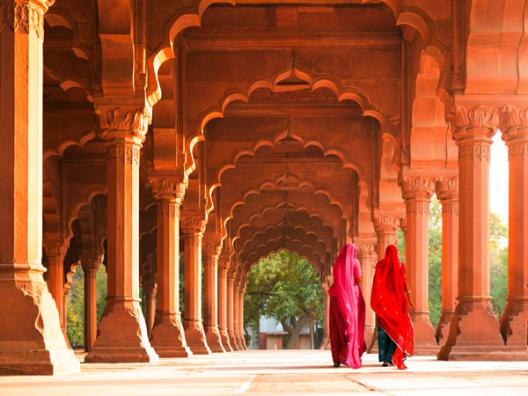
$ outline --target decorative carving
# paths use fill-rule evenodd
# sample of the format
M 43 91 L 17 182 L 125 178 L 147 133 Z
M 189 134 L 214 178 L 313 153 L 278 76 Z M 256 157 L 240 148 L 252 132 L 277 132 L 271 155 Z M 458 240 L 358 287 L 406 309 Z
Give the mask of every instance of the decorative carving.
M 441 201 L 456 199 L 458 199 L 458 194 L 459 188 L 458 186 L 459 182 L 457 176 L 445 176 L 447 177 L 442 177 L 438 179 L 436 188 L 438 197 Z
M 160 177 L 157 176 L 149 178 L 149 182 L 152 188 L 154 198 L 162 200 L 167 199 L 175 199 L 181 202 L 183 199 L 188 182 L 180 179 L 181 178 L 171 177 Z
M 478 138 L 488 140 L 493 136 L 499 125 L 501 109 L 500 107 L 491 108 L 480 105 L 469 107 L 459 104 L 453 104 L 447 113 L 446 118 L 448 122 L 454 127 L 453 138 L 458 142 L 468 139 Z
M 464 160 L 479 161 L 490 161 L 490 144 L 487 142 L 475 141 L 471 142 L 459 145 L 459 158 L 462 162 Z
M 509 157 L 522 156 L 528 156 L 528 109 L 519 110 L 519 109 L 510 105 L 506 105 L 502 114 L 502 123 L 504 131 L 503 138 L 508 146 Z
M 516 107 L 511 105 L 506 105 L 503 109 L 501 116 L 501 122 L 503 127 L 506 132 L 513 129 L 528 128 L 528 109 L 524 109 L 520 110 Z
M 360 261 L 362 261 L 369 258 L 376 257 L 376 242 L 375 240 L 371 240 L 359 241 L 358 239 L 357 244 L 359 251 L 358 257 Z
M 407 200 L 406 203 L 406 213 L 409 214 L 428 215 L 430 211 L 429 202 L 430 201 L 425 201 Z
M 203 243 L 203 255 L 207 257 L 214 257 L 214 256 L 218 257 L 222 251 L 222 247 L 221 242 L 217 241 L 213 242 L 207 242 Z
M 387 228 L 392 229 L 395 231 L 399 226 L 400 224 L 400 220 L 398 216 L 394 215 L 380 214 L 376 214 L 374 220 L 374 225 L 376 230 L 383 229 Z
M 457 215 L 458 217 L 459 213 L 459 201 L 457 200 L 444 200 L 446 201 L 442 201 L 442 213 L 449 213 L 449 214 L 453 213 Z
M 107 152 L 107 158 L 120 160 L 124 159 L 128 162 L 139 166 L 140 158 L 140 147 L 134 144 L 123 143 L 119 141 L 109 146 Z
M 180 217 L 180 202 L 176 201 L 175 202 L 171 201 L 163 200 L 161 200 L 157 202 L 158 207 L 164 215 L 167 215 L 171 217 Z
M 180 220 L 180 226 L 182 230 L 182 234 L 185 236 L 189 236 L 199 234 L 200 236 L 204 233 L 207 223 L 207 215 L 196 215 L 192 216 L 188 215 L 184 215 Z
M 114 108 L 108 111 L 100 110 L 106 116 L 101 118 L 103 125 L 103 129 L 100 133 L 101 137 L 106 140 L 120 139 L 129 139 L 139 145 L 144 142 L 150 120 L 149 112 L 144 108 L 140 110 L 130 111 L 125 111 L 120 108 Z
M 17 33 L 29 34 L 33 30 L 39 38 L 43 38 L 44 34 L 44 14 L 51 2 L 44 3 L 40 3 L 37 5 L 32 2 L 19 2 L 11 0 L 4 0 L 0 5 L 0 32 L 8 28 Z
M 403 181 L 403 197 L 406 199 L 413 199 L 422 198 L 425 200 L 429 200 L 434 190 L 434 182 L 433 178 L 429 177 L 421 176 L 412 176 L 408 177 L 405 177 Z

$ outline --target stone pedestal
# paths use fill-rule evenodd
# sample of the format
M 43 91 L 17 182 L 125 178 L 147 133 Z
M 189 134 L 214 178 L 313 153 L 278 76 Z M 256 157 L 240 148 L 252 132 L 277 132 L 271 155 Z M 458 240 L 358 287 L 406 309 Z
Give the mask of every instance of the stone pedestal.
M 184 184 L 172 178 L 156 177 L 150 180 L 157 206 L 157 223 L 158 227 L 157 238 L 157 260 L 158 286 L 156 316 L 152 330 L 151 341 L 157 353 L 162 357 L 190 357 L 192 353 L 188 345 L 181 321 L 179 297 L 179 289 L 180 285 L 179 278 L 179 243 L 180 207 L 184 192 Z
M 218 326 L 218 260 L 221 249 L 221 245 L 218 242 L 205 244 L 204 253 L 204 281 L 205 279 L 204 301 L 205 305 L 204 310 L 204 323 L 207 343 L 212 352 L 226 352 L 222 344 L 220 332 Z
M 140 149 L 146 133 L 148 120 L 144 111 L 126 107 L 122 108 L 99 104 L 96 109 L 102 122 L 101 137 L 107 141 L 107 223 L 108 231 L 107 250 L 108 272 L 108 293 L 105 311 L 100 321 L 98 336 L 91 351 L 86 357 L 86 362 L 148 362 L 155 361 L 159 358 L 150 345 L 145 322 L 139 303 L 139 171 Z
M 480 106 L 463 107 L 456 105 L 454 116 L 455 131 L 453 135 L 459 148 L 460 228 L 460 240 L 464 242 L 459 245 L 459 292 L 458 303 L 451 321 L 449 336 L 438 354 L 439 360 L 516 360 L 516 355 L 513 351 L 508 352 L 500 334 L 498 322 L 493 314 L 489 294 L 489 255 L 488 251 L 489 233 L 489 166 L 491 137 L 495 131 L 496 123 L 493 110 Z
M 202 322 L 202 280 L 201 273 L 202 251 L 202 237 L 205 229 L 206 221 L 203 217 L 197 216 L 184 216 L 182 219 L 182 230 L 185 244 L 184 255 L 185 253 L 184 282 L 185 297 L 184 324 L 185 336 L 190 350 L 195 354 L 210 354 L 211 351 L 207 343 Z
M 442 177 L 437 184 L 437 194 L 442 206 L 442 311 L 437 325 L 435 337 L 440 345 L 444 345 L 447 339 L 450 321 L 454 313 L 458 291 L 458 264 L 459 242 L 459 214 L 458 191 L 458 177 Z
M 429 271 L 428 263 L 429 255 L 428 242 L 429 212 L 431 194 L 434 189 L 434 184 L 431 178 L 416 176 L 405 176 L 403 184 L 403 193 L 406 204 L 406 208 L 405 261 L 409 286 L 411 292 L 410 297 L 414 307 L 411 313 L 413 323 L 415 339 L 414 355 L 435 355 L 438 351 L 438 347 L 433 326 L 430 320 L 428 307 Z
M 44 14 L 52 2 L 44 0 L 3 1 L 0 28 L 0 206 L 0 299 L 2 305 L 0 311 L 0 374 L 53 374 L 79 372 L 80 366 L 72 351 L 67 346 L 60 324 L 59 312 L 43 278 L 42 253 L 42 196 L 43 145 L 42 140 L 43 50 Z

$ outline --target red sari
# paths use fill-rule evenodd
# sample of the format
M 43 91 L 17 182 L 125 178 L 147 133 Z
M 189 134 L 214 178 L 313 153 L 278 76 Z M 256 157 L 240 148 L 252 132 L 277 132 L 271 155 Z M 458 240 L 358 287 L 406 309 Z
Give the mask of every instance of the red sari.
M 361 368 L 361 356 L 365 350 L 364 335 L 365 311 L 365 304 L 358 281 L 361 277 L 360 263 L 357 259 L 357 247 L 352 244 L 346 244 L 341 250 L 333 265 L 333 274 L 334 282 L 328 291 L 330 298 L 329 326 L 332 355 L 334 363 L 342 363 L 354 368 Z
M 371 297 L 371 305 L 376 314 L 377 325 L 381 327 L 395 343 L 397 347 L 394 353 L 393 360 L 396 365 L 401 368 L 406 368 L 403 364 L 403 358 L 407 355 L 412 355 L 414 350 L 414 336 L 413 329 L 409 313 L 409 303 L 406 294 L 406 273 L 404 265 L 399 260 L 397 248 L 393 245 L 389 245 L 386 250 L 385 257 L 377 263 L 374 278 Z M 402 367 L 397 363 L 401 363 Z

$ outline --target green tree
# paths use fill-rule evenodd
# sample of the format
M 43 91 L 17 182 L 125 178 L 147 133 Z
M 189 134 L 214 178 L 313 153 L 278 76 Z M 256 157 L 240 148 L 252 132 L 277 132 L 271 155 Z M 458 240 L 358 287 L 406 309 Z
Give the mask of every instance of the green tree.
M 498 214 L 491 213 L 489 225 L 490 229 L 489 253 L 490 277 L 490 292 L 492 299 L 492 303 L 495 314 L 500 317 L 504 311 L 506 303 L 508 278 L 508 253 L 507 249 L 508 239 L 508 226 L 504 224 Z
M 442 211 L 441 206 L 438 200 L 435 197 L 432 201 L 430 209 L 429 236 L 428 247 L 429 245 L 429 269 L 428 273 L 429 283 L 429 299 L 428 303 L 430 314 L 430 319 L 434 326 L 437 324 L 441 313 L 441 303 L 442 287 L 441 283 L 442 273 L 442 224 L 441 219 Z
M 285 250 L 281 250 L 262 259 L 254 265 L 249 274 L 247 290 L 244 302 L 245 316 L 245 325 L 258 329 L 260 316 L 271 317 L 281 323 L 284 329 L 288 333 L 286 345 L 288 349 L 297 348 L 300 334 L 303 328 L 316 322 L 322 320 L 324 309 L 324 298 L 320 283 L 319 275 L 308 261 L 297 254 Z
M 67 305 L 66 309 L 67 317 L 67 335 L 72 347 L 84 345 L 84 273 L 80 264 L 76 269 L 72 276 L 72 283 L 67 296 Z

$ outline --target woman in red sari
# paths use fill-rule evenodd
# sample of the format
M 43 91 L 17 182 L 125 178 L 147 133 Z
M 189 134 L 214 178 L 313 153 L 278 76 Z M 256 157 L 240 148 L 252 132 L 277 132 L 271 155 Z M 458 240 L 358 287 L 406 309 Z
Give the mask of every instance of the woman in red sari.
M 376 264 L 373 287 L 372 286 L 371 305 L 376 314 L 376 319 L 377 325 L 390 339 L 395 344 L 395 348 L 392 358 L 392 363 L 396 365 L 399 369 L 406 369 L 404 362 L 405 357 L 413 354 L 414 346 L 414 336 L 413 329 L 409 313 L 408 289 L 406 285 L 406 275 L 405 266 L 400 261 L 397 249 L 394 245 L 389 245 L 386 250 L 385 257 Z M 385 345 L 380 345 L 380 352 Z M 382 336 L 377 339 L 382 342 Z
M 360 264 L 357 258 L 357 247 L 352 244 L 346 244 L 339 253 L 333 265 L 333 274 L 334 282 L 328 291 L 330 298 L 329 325 L 331 347 L 334 366 L 338 368 L 341 363 L 353 368 L 361 368 L 361 356 L 365 350 L 364 335 L 365 311 L 365 303 L 359 285 L 361 274 Z

